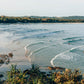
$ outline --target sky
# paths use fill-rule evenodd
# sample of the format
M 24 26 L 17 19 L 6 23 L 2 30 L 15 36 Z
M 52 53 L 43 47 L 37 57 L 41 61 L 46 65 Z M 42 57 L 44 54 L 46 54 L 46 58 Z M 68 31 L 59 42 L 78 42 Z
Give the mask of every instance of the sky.
M 57 17 L 66 16 L 84 16 L 84 0 L 0 0 L 0 15 L 13 16 L 59 16 Z

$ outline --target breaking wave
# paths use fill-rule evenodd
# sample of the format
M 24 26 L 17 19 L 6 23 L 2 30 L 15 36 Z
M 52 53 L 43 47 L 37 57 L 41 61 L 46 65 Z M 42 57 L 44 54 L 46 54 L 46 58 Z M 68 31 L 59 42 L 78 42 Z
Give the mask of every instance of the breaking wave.
M 78 46 L 65 51 L 59 54 L 58 54 L 53 58 L 52 58 L 50 62 L 53 67 L 55 67 L 54 63 L 53 63 L 55 59 L 59 56 L 60 56 L 68 52 L 71 52 L 73 50 L 84 46 L 84 45 L 80 45 L 82 46 Z

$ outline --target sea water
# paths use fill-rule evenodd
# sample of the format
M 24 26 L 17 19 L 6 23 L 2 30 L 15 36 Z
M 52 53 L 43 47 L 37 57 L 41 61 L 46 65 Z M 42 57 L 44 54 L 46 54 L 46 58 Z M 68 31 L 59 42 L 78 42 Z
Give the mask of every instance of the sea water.
M 75 69 L 80 69 L 82 72 L 84 69 L 84 24 L 80 23 L 68 23 L 62 24 L 64 23 L 59 24 L 55 23 L 46 24 L 40 23 L 30 24 L 32 23 L 24 24 L 19 23 L 17 24 L 0 24 L 0 54 L 9 54 L 7 53 L 12 52 L 14 55 L 12 59 L 10 60 L 10 64 L 16 64 L 20 66 L 24 65 L 30 66 L 28 65 L 35 63 L 33 64 L 38 64 L 40 66 L 56 66 L 68 68 Z M 0 68 L 6 66 L 8 66 L 5 64 L 0 67 Z

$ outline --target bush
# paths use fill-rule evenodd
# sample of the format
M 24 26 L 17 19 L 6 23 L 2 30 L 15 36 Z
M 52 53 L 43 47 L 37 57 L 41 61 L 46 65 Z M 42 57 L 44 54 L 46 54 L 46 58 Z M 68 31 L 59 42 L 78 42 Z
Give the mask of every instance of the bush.
M 8 73 L 8 78 L 5 82 L 5 84 L 84 84 L 84 79 L 82 77 L 81 72 L 80 74 L 79 70 L 76 70 L 72 71 L 68 69 L 61 73 L 59 72 L 50 73 L 49 77 L 47 74 L 43 73 L 40 71 L 38 66 L 32 65 L 32 68 L 30 69 L 28 69 L 22 72 L 20 69 L 16 69 L 16 65 L 12 65 L 10 71 L 6 72 Z

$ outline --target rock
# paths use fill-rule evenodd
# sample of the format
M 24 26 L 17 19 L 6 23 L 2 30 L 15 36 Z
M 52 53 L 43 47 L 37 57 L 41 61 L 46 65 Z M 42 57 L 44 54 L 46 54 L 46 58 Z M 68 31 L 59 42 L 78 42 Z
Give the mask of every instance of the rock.
M 4 62 L 1 58 L 0 60 L 0 64 L 3 64 Z
M 54 69 L 63 70 L 65 70 L 65 68 L 61 67 L 54 67 Z
M 1 73 L 0 75 L 0 78 L 4 77 Z
M 4 64 L 4 63 L 8 64 L 10 62 L 10 58 L 14 57 L 13 56 L 13 53 L 8 53 L 8 55 L 6 54 L 0 54 L 0 64 Z
M 11 58 L 13 57 L 13 53 L 8 53 L 8 57 L 12 57 Z
M 53 70 L 55 68 L 51 67 L 48 67 L 49 70 Z
M 49 70 L 65 70 L 65 68 L 59 67 L 48 67 Z

